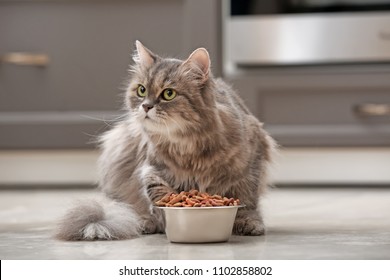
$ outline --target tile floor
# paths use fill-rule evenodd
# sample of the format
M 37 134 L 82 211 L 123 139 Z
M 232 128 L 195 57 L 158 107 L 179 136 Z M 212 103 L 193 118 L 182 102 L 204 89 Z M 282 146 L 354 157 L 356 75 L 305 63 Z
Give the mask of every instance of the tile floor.
M 276 188 L 271 190 L 263 202 L 263 207 L 268 231 L 267 235 L 259 237 L 250 237 L 232 236 L 229 242 L 210 244 L 176 244 L 168 242 L 164 234 L 142 236 L 136 239 L 121 241 L 71 242 L 64 242 L 53 239 L 52 234 L 56 219 L 78 198 L 100 195 L 92 190 L 54 190 L 0 191 L 0 259 L 385 259 L 390 260 L 390 188 L 377 188 L 373 187 L 361 188 Z

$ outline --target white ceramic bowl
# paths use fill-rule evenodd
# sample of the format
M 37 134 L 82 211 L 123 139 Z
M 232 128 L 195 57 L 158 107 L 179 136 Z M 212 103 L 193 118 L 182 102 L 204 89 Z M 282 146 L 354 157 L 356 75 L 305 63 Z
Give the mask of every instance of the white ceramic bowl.
M 158 207 L 164 210 L 166 224 L 165 229 L 167 237 L 171 242 L 188 243 L 226 242 L 231 235 L 235 218 L 239 207 L 243 207 L 243 205 L 236 206 L 203 207 Z

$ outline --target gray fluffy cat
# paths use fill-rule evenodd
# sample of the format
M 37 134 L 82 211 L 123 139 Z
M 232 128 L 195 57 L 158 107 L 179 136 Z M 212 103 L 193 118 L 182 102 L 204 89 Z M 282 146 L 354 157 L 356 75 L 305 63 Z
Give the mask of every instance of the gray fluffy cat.
M 157 233 L 164 232 L 164 220 L 161 210 L 154 208 L 152 203 L 169 192 L 178 192 L 195 188 L 202 192 L 230 197 L 239 198 L 246 207 L 239 209 L 232 232 L 239 235 L 260 235 L 264 233 L 264 226 L 258 205 L 259 198 L 267 187 L 267 167 L 270 162 L 275 144 L 271 137 L 263 130 L 262 125 L 248 110 L 236 93 L 220 79 L 214 78 L 210 72 L 210 61 L 208 52 L 203 48 L 196 49 L 186 61 L 162 58 L 154 54 L 137 41 L 136 46 L 135 65 L 131 68 L 132 73 L 125 100 L 128 110 L 128 117 L 116 125 L 102 136 L 102 153 L 99 161 L 100 187 L 106 196 L 105 200 L 84 202 L 68 212 L 61 222 L 56 237 L 66 240 L 124 239 L 133 237 L 143 233 Z

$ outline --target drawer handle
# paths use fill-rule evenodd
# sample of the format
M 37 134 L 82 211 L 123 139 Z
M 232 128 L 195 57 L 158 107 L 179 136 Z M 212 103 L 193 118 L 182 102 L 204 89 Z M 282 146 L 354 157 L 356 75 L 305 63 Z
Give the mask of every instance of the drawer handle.
M 7 53 L 1 56 L 0 57 L 0 62 L 18 65 L 27 66 L 38 66 L 43 67 L 48 65 L 49 63 L 49 59 L 48 55 L 44 54 L 25 53 L 21 52 L 10 52 L 12 53 Z
M 364 104 L 356 105 L 354 109 L 355 113 L 361 116 L 390 116 L 390 104 L 381 104 L 368 103 Z

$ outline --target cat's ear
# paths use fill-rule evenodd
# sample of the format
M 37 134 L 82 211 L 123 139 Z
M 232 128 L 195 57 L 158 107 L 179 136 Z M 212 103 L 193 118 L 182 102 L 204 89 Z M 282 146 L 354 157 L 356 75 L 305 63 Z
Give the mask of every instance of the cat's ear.
M 190 64 L 194 65 L 199 68 L 202 72 L 204 76 L 204 79 L 207 79 L 209 75 L 210 69 L 210 59 L 208 51 L 204 48 L 199 48 L 192 52 L 192 53 L 189 57 L 183 64 Z
M 141 43 L 140 41 L 136 40 L 135 45 L 136 43 L 136 51 L 133 57 L 133 60 L 138 64 L 146 67 L 150 67 L 156 60 L 157 58 L 158 57 L 154 54 Z

